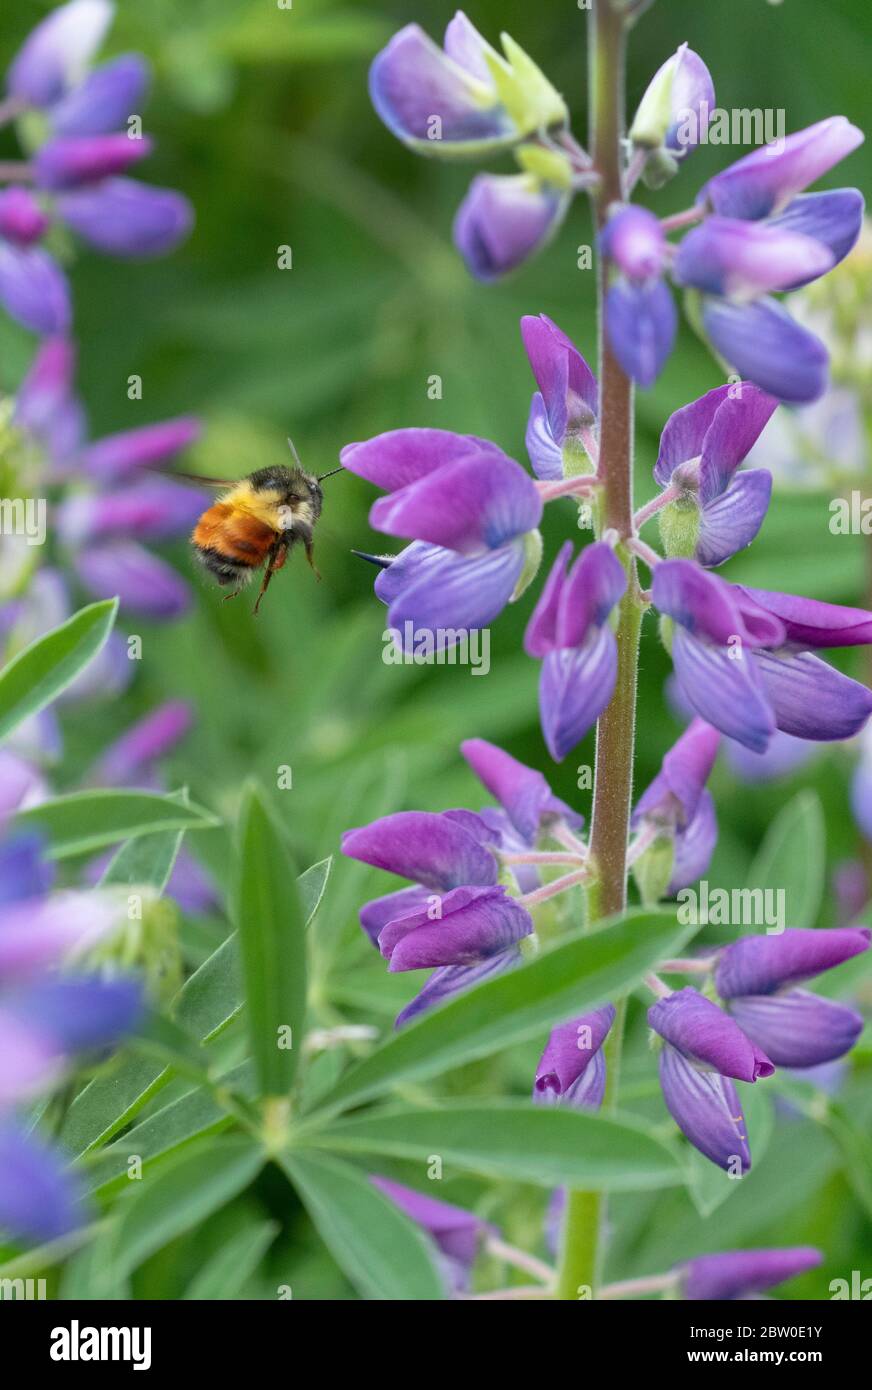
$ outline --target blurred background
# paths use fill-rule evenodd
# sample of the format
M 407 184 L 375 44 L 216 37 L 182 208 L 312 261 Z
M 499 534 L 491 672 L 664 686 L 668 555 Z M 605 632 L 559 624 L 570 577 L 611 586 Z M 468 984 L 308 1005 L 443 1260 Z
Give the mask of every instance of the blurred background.
M 472 282 L 450 244 L 451 220 L 474 170 L 423 161 L 404 149 L 379 122 L 367 99 L 367 64 L 395 30 L 415 19 L 438 37 L 455 6 L 380 0 L 299 0 L 286 12 L 267 0 L 139 0 L 121 5 L 104 55 L 139 49 L 155 66 L 155 84 L 144 122 L 158 143 L 143 177 L 187 192 L 197 211 L 194 235 L 166 261 L 124 264 L 83 252 L 72 270 L 82 391 L 95 435 L 189 412 L 204 418 L 206 433 L 183 466 L 230 478 L 287 458 L 286 434 L 315 473 L 334 467 L 343 444 L 397 426 L 427 425 L 488 436 L 525 463 L 523 436 L 533 383 L 517 329 L 522 313 L 549 313 L 594 363 L 594 273 L 577 269 L 577 247 L 593 239 L 586 205 L 579 199 L 553 247 L 516 277 L 494 288 Z M 372 593 L 373 572 L 349 551 L 385 548 L 366 521 L 375 490 L 350 474 L 328 480 L 316 547 L 321 584 L 297 555 L 275 582 L 256 622 L 245 598 L 229 605 L 198 575 L 183 544 L 165 549 L 195 590 L 191 614 L 173 625 L 123 624 L 143 636 L 143 660 L 132 689 L 94 714 L 65 716 L 66 762 L 52 774 L 56 787 L 73 786 L 107 740 L 161 700 L 190 700 L 196 722 L 168 761 L 167 780 L 232 819 L 247 774 L 276 789 L 278 768 L 291 766 L 294 789 L 274 793 L 302 866 L 336 852 L 340 830 L 391 810 L 480 804 L 480 791 L 457 753 L 462 737 L 485 736 L 547 772 L 557 792 L 588 815 L 590 793 L 577 791 L 577 766 L 593 763 L 592 737 L 560 768 L 549 766 L 536 719 L 536 668 L 520 650 L 535 589 L 494 625 L 488 678 L 464 668 L 389 668 L 381 662 L 384 611 Z M 827 1280 L 872 1267 L 870 1049 L 861 1045 L 841 1095 L 855 1122 L 847 1141 L 782 1099 L 758 1124 L 773 1136 L 748 1179 L 728 1202 L 663 1193 L 614 1201 L 613 1277 L 657 1269 L 697 1250 L 812 1242 L 827 1249 L 827 1266 L 792 1285 L 799 1296 L 827 1297 Z M 685 39 L 710 65 L 720 106 L 785 108 L 788 132 L 838 112 L 862 126 L 868 117 L 868 0 L 735 0 L 730 6 L 657 0 L 632 34 L 627 88 L 630 113 L 656 67 Z M 765 833 L 785 805 L 804 829 L 789 857 L 807 874 L 813 920 L 827 926 L 845 917 L 835 889 L 839 865 L 869 866 L 870 851 L 849 809 L 849 785 L 859 752 L 837 745 L 786 776 L 748 784 L 722 758 L 712 783 L 722 833 L 709 882 L 742 886 Z M 798 421 L 768 518 L 753 548 L 727 566 L 729 579 L 866 606 L 871 538 L 831 534 L 829 500 L 862 485 L 863 452 L 843 458 L 818 420 Z M 337 863 L 320 914 L 322 966 L 332 1009 L 384 1026 L 417 985 L 387 975 L 360 938 L 355 909 L 383 880 L 359 866 Z M 468 15 L 491 41 L 508 28 L 567 96 L 577 137 L 586 139 L 585 13 L 571 4 L 533 6 L 472 0 Z M 655 388 L 638 396 L 637 505 L 649 499 L 659 431 L 670 412 L 723 380 L 719 366 L 687 327 Z M 663 698 L 669 665 L 650 619 L 645 626 L 640 689 L 637 789 L 645 787 L 681 726 Z M 344 1297 L 348 1290 L 301 1217 L 286 1213 L 272 1260 L 311 1296 Z M 521 1245 L 540 1241 L 541 1198 L 525 1189 L 485 1192 L 479 1183 L 446 1181 L 443 1195 L 495 1215 Z M 480 1095 L 526 1091 L 538 1048 L 455 1072 L 440 1089 Z M 691 204 L 699 184 L 742 151 L 703 147 L 661 195 L 640 194 L 662 216 Z M 838 306 L 814 303 L 808 313 L 854 333 L 858 308 L 872 283 L 872 255 L 843 272 Z M 140 1275 L 143 1291 L 173 1298 L 203 1251 L 185 1245 Z M 627 1068 L 626 1101 L 658 1113 L 640 1009 Z M 0 390 L 14 391 L 33 355 L 33 339 L 0 318 Z M 228 932 L 219 911 L 184 921 L 185 958 L 193 966 Z M 6 8 L 0 35 L 0 67 L 49 6 L 27 2 Z M 844 381 L 869 416 L 869 380 L 851 346 L 836 353 Z M 867 144 L 824 182 L 872 187 L 872 151 Z M 227 844 L 216 830 L 192 845 L 221 889 Z M 576 522 L 571 503 L 548 508 L 545 563 Z M 862 650 L 834 657 L 843 670 L 865 679 Z M 142 375 L 143 401 L 127 399 L 129 374 Z M 281 245 L 292 247 L 293 269 L 276 268 Z M 431 376 L 442 377 L 442 400 L 428 399 Z M 272 1212 L 280 1197 L 266 1190 L 261 1199 Z

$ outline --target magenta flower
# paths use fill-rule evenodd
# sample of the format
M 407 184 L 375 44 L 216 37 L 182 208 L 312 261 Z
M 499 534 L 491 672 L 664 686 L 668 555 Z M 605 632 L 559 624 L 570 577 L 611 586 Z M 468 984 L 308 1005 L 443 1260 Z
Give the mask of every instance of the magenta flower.
M 72 320 L 68 285 L 65 276 L 52 257 L 38 244 L 49 224 L 31 193 L 23 188 L 13 186 L 0 191 L 0 304 L 10 316 L 32 331 L 41 334 L 66 333 Z
M 608 1004 L 597 1010 L 569 1021 L 553 1030 L 537 1067 L 532 1098 L 541 1103 L 560 1102 L 578 1108 L 598 1108 L 602 1103 L 606 1085 L 606 1065 L 602 1049 L 615 1017 L 614 1005 Z
M 467 762 L 488 791 L 499 801 L 511 826 L 524 843 L 531 845 L 535 843 L 541 828 L 547 829 L 551 821 L 561 821 L 574 829 L 581 826 L 583 818 L 565 803 L 555 796 L 542 773 L 526 766 L 498 747 L 482 739 L 471 739 L 461 743 L 461 751 Z
M 626 589 L 626 573 L 609 545 L 599 541 L 585 548 L 567 573 L 572 549 L 572 542 L 566 542 L 560 551 L 528 624 L 524 641 L 526 654 L 543 661 L 539 691 L 540 719 L 546 744 L 555 761 L 561 761 L 582 739 L 612 697 L 617 671 L 617 646 L 608 619 Z
M 753 541 L 763 523 L 771 496 L 772 476 L 766 469 L 739 471 L 746 457 L 764 429 L 779 402 L 749 383 L 718 387 L 672 414 L 664 427 L 654 471 L 655 480 L 675 498 L 660 525 L 667 542 L 674 530 L 674 543 L 668 553 L 691 553 L 702 565 L 717 566 Z M 684 551 L 675 548 L 684 542 Z
M 656 565 L 652 588 L 653 602 L 672 621 L 672 658 L 681 691 L 691 708 L 706 721 L 754 751 L 764 751 L 776 728 L 801 738 L 825 741 L 845 739 L 859 732 L 872 712 L 872 694 L 866 687 L 836 671 L 810 652 L 808 648 L 850 645 L 872 641 L 872 620 L 866 612 L 793 596 L 732 586 L 688 560 L 672 559 Z
M 560 480 L 568 472 L 577 472 L 598 413 L 598 389 L 596 380 L 584 358 L 572 342 L 552 320 L 542 314 L 522 317 L 521 330 L 524 347 L 539 390 L 532 397 L 526 434 L 526 447 L 534 471 L 541 480 Z
M 734 1020 L 690 986 L 657 1001 L 648 1011 L 648 1022 L 664 1041 L 659 1060 L 660 1080 L 666 1106 L 679 1128 L 702 1154 L 727 1171 L 737 1166 L 742 1173 L 750 1169 L 751 1161 L 743 1113 L 733 1079 L 752 1082 L 772 1074 L 775 1069 L 767 1055 L 750 1040 Z
M 715 971 L 715 984 L 732 1017 L 778 1066 L 809 1068 L 842 1056 L 852 1047 L 863 1028 L 863 1017 L 847 1006 L 795 987 L 800 983 L 868 949 L 872 933 L 868 928 L 836 928 L 825 930 L 790 928 L 778 935 L 744 937 L 722 950 Z
M 388 606 L 388 619 L 398 647 L 413 647 L 415 631 L 433 633 L 437 650 L 457 643 L 465 632 L 487 626 L 514 596 L 525 567 L 530 534 L 535 531 L 542 514 L 542 502 L 531 479 L 517 463 L 488 441 L 434 429 L 395 430 L 343 448 L 340 457 L 344 466 L 390 493 L 373 504 L 369 518 L 376 529 L 414 541 L 379 575 L 375 592 Z

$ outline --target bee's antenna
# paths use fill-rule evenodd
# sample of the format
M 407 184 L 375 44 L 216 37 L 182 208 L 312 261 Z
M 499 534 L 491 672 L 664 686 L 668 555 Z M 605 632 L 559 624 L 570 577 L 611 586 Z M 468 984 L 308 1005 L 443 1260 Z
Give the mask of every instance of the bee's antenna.
M 350 553 L 382 569 L 388 568 L 397 557 L 393 555 L 376 555 L 354 549 Z
M 345 471 L 343 466 L 341 466 L 317 477 L 316 481 L 319 483 L 325 479 L 338 473 Z
M 298 468 L 302 469 L 302 465 L 296 448 L 292 439 L 288 435 L 287 440 L 288 444 L 293 457 Z

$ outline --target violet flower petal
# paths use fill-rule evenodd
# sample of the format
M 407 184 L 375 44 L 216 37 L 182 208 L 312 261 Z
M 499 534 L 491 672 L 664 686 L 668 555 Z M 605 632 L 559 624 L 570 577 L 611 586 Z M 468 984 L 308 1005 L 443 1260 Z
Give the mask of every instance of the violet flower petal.
M 536 1069 L 534 1095 L 549 1092 L 561 1097 L 574 1085 L 601 1049 L 614 1021 L 616 1011 L 613 1005 L 608 1005 L 573 1019 L 553 1029 Z
M 377 500 L 371 508 L 370 521 L 374 528 L 392 535 L 421 540 L 467 554 L 473 553 L 483 546 L 494 549 L 537 526 L 542 517 L 543 503 L 529 475 L 514 461 L 503 455 L 489 453 L 485 459 L 476 454 L 445 465 L 405 488 Z
M 872 692 L 864 685 L 845 676 L 811 653 L 775 652 L 758 651 L 752 654 L 751 660 L 761 677 L 767 700 L 772 708 L 778 729 L 797 737 L 823 741 L 833 741 L 852 737 L 862 729 L 872 713 Z
M 801 403 L 817 400 L 827 388 L 829 354 L 818 338 L 795 322 L 778 301 L 767 298 L 745 305 L 734 305 L 720 299 L 707 297 L 702 306 L 703 325 L 716 350 L 741 374 L 770 394 L 782 400 Z
M 394 1026 L 399 1029 L 423 1013 L 446 1002 L 455 996 L 466 991 L 484 980 L 498 975 L 520 963 L 522 959 L 520 948 L 516 945 L 471 965 L 450 965 L 434 970 L 420 991 L 398 1015 Z
M 707 201 L 717 213 L 729 217 L 757 219 L 780 212 L 792 199 L 863 143 L 864 134 L 841 115 L 822 120 L 789 136 L 782 143 L 781 149 L 769 145 L 763 146 L 744 156 L 710 180 L 700 192 L 699 201 Z
M 779 216 L 771 220 L 769 225 L 809 236 L 824 244 L 832 253 L 834 265 L 839 263 L 852 250 L 858 239 L 862 228 L 865 204 L 861 192 L 853 187 L 836 190 L 801 195 L 791 201 Z M 798 289 L 809 281 L 799 280 L 785 287 L 790 290 Z
M 770 1060 L 744 1033 L 729 1015 L 692 987 L 688 986 L 657 1001 L 648 1011 L 648 1022 L 655 1031 L 684 1056 L 725 1076 L 749 1082 L 771 1075 L 775 1069 Z
M 688 1262 L 684 1268 L 684 1297 L 688 1300 L 733 1300 L 764 1291 L 821 1264 L 823 1258 L 820 1251 L 811 1246 L 776 1249 L 739 1250 L 700 1256 Z
M 563 477 L 563 453 L 561 445 L 556 441 L 552 433 L 546 406 L 541 393 L 536 391 L 532 397 L 525 437 L 526 449 L 534 472 L 539 479 L 550 481 L 560 481 Z
M 694 557 L 705 567 L 717 567 L 746 547 L 756 538 L 765 519 L 771 499 L 773 481 L 771 473 L 764 469 L 744 471 L 736 476 L 725 491 L 701 508 L 699 532 Z
M 40 247 L 18 247 L 6 242 L 0 242 L 0 304 L 12 318 L 29 330 L 42 335 L 64 334 L 68 331 L 72 315 L 68 285 L 65 274 L 51 256 Z
M 699 1070 L 675 1048 L 668 1044 L 662 1048 L 659 1060 L 659 1074 L 664 1100 L 671 1116 L 687 1139 L 708 1159 L 726 1171 L 739 1171 L 743 1175 L 751 1168 L 751 1158 L 742 1108 L 735 1085 L 730 1079 L 716 1072 Z
M 567 431 L 593 423 L 598 413 L 598 389 L 596 379 L 582 355 L 568 336 L 545 314 L 525 316 L 521 319 L 521 332 L 525 350 L 545 408 L 552 438 L 559 448 L 563 444 Z
M 560 603 L 573 550 L 572 541 L 566 541 L 561 547 L 544 584 L 525 631 L 524 648 L 528 655 L 535 658 L 543 658 L 557 646 L 557 626 Z
M 183 416 L 106 436 L 90 444 L 82 453 L 82 465 L 90 475 L 101 482 L 111 482 L 121 480 L 140 469 L 167 462 L 195 442 L 201 432 L 201 422 L 195 417 Z
M 683 828 L 678 829 L 675 836 L 672 876 L 668 886 L 668 893 L 671 897 L 701 878 L 707 871 L 717 842 L 718 828 L 714 800 L 707 790 L 702 791 L 694 818 Z
M 487 627 L 502 611 L 511 598 L 523 570 L 525 557 L 523 540 L 519 538 L 495 549 L 468 556 L 438 547 L 423 547 L 407 562 L 406 581 L 398 586 L 393 564 L 379 576 L 374 589 L 380 598 L 392 593 L 388 615 L 389 626 L 398 636 L 402 650 L 411 650 L 422 638 L 432 643 L 434 650 L 445 650 L 457 644 L 467 633 Z M 413 546 L 402 553 L 408 556 Z
M 865 1025 L 862 1015 L 845 1005 L 799 989 L 792 989 L 783 994 L 769 995 L 744 995 L 729 1001 L 729 1011 L 749 1037 L 755 1041 L 778 1066 L 803 1068 L 814 1066 L 840 1058 L 853 1047 Z
M 724 948 L 719 957 L 715 973 L 715 983 L 718 993 L 727 1000 L 742 995 L 763 995 L 811 978 L 867 950 L 872 939 L 872 931 L 866 927 L 824 929 L 790 928 L 779 934 L 743 937 Z
M 171 566 L 136 543 L 120 540 L 116 540 L 82 551 L 75 557 L 74 566 L 83 585 L 99 600 L 118 596 L 123 610 L 138 616 L 160 620 L 176 619 L 190 607 L 191 597 L 188 586 Z
M 471 435 L 463 435 L 436 428 L 404 428 L 381 433 L 365 441 L 348 444 L 340 451 L 340 461 L 345 468 L 388 492 L 395 492 L 417 482 L 443 466 L 476 455 L 483 464 L 485 455 L 505 458 L 503 451 L 490 441 Z
M 393 972 L 458 964 L 467 965 L 507 950 L 532 931 L 532 920 L 524 908 L 515 900 L 507 896 L 504 887 L 459 887 L 447 893 L 442 900 L 440 917 L 434 917 L 429 906 L 386 924 L 379 936 L 379 948 Z
M 173 251 L 189 233 L 193 224 L 193 210 L 187 198 L 172 190 L 158 188 L 125 178 L 110 178 L 99 183 L 62 193 L 56 200 L 58 215 L 74 231 L 98 250 L 120 258 L 161 256 Z
M 476 775 L 486 788 L 505 808 L 513 825 L 523 840 L 530 844 L 534 843 L 543 818 L 558 817 L 575 829 L 583 825 L 583 818 L 555 796 L 542 773 L 525 765 L 497 746 L 482 739 L 470 739 L 461 743 L 461 753 Z
M 835 264 L 835 258 L 829 247 L 807 235 L 770 223 L 749 222 L 734 218 L 711 216 L 689 232 L 680 243 L 673 264 L 673 275 L 678 284 L 716 295 L 724 295 L 735 301 L 750 300 L 764 293 L 784 290 L 797 283 L 806 283 L 823 275 Z
M 25 1135 L 7 1122 L 0 1129 L 0 1228 L 16 1239 L 43 1242 L 58 1238 L 77 1226 L 87 1213 L 81 1204 L 82 1192 L 78 1178 L 65 1165 L 62 1154 L 44 1145 L 32 1135 Z
M 644 388 L 650 387 L 659 375 L 672 349 L 678 325 L 677 313 L 671 292 L 662 279 L 640 285 L 619 281 L 610 287 L 606 295 L 605 314 L 606 330 L 610 346 L 625 373 Z
M 495 885 L 497 880 L 497 865 L 493 855 L 460 825 L 440 814 L 410 811 L 392 814 L 365 826 L 343 832 L 342 851 L 347 856 L 406 878 L 438 891 L 448 891 L 463 885 Z
M 763 683 L 752 660 L 745 656 L 738 660 L 731 659 L 726 649 L 698 639 L 679 626 L 673 636 L 673 664 L 682 693 L 694 712 L 725 734 L 755 751 L 763 752 L 776 728 L 775 718 Z
M 91 136 L 58 136 L 45 142 L 36 153 L 33 160 L 36 182 L 38 187 L 54 192 L 75 188 L 124 173 L 131 165 L 148 156 L 153 148 L 149 137 L 132 138 L 122 132 Z
M 150 67 L 141 55 L 133 53 L 120 56 L 95 68 L 77 85 L 51 107 L 50 118 L 53 131 L 58 135 L 73 136 L 97 135 L 121 129 L 132 114 L 140 112 L 146 98 L 150 79 Z
M 582 740 L 611 699 L 617 674 L 617 644 L 611 629 L 607 626 L 592 629 L 584 644 L 577 648 L 559 648 L 547 653 L 542 664 L 539 687 L 540 720 L 546 745 L 553 759 L 559 763 Z
M 492 282 L 515 270 L 545 247 L 557 232 L 567 212 L 571 198 L 570 192 L 547 185 L 540 185 L 528 175 L 499 175 L 481 174 L 474 178 L 454 220 L 453 239 L 471 274 L 484 283 Z
M 61 96 L 67 87 L 75 83 L 100 45 L 113 18 L 114 6 L 107 0 L 73 0 L 55 9 L 32 30 L 14 59 L 8 73 L 7 86 L 10 95 L 33 106 L 46 106 Z
M 736 588 L 756 606 L 775 617 L 783 625 L 787 641 L 808 648 L 844 647 L 872 643 L 872 615 L 868 610 L 835 604 L 790 594 L 752 588 L 740 585 Z

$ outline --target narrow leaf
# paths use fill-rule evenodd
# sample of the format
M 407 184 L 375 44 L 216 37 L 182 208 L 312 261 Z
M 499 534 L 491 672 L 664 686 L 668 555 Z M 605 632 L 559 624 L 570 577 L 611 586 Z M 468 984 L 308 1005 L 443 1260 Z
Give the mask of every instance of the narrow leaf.
M 567 1108 L 536 1106 L 529 1102 L 498 1102 L 486 1104 L 455 1104 L 433 1109 L 395 1109 L 338 1122 L 312 1136 L 310 1141 L 334 1150 L 408 1158 L 425 1164 L 432 1153 L 483 1175 L 550 1186 L 565 1185 L 611 1191 L 623 1191 L 680 1184 L 685 1177 L 675 1154 L 638 1119 Z
M 118 607 L 117 598 L 88 605 L 58 627 L 34 641 L 10 661 L 0 673 L 0 741 L 22 722 L 48 705 L 72 683 L 103 647 L 113 627 Z
M 823 809 L 817 794 L 805 788 L 781 810 L 771 825 L 748 872 L 746 889 L 771 893 L 773 905 L 779 901 L 775 894 L 783 893 L 784 917 L 782 925 L 810 928 L 816 924 L 824 892 L 826 839 Z M 746 923 L 746 930 L 758 930 L 763 923 L 758 913 L 748 913 L 754 920 Z
M 158 832 L 190 830 L 212 827 L 218 823 L 215 817 L 201 807 L 176 800 L 171 796 L 137 791 L 97 790 L 78 792 L 55 798 L 18 814 L 14 822 L 15 828 L 34 827 L 42 831 L 48 839 L 47 856 L 53 858 L 63 858 L 87 853 L 133 838 Z
M 430 1248 L 422 1232 L 363 1175 L 354 1168 L 335 1158 L 293 1152 L 284 1155 L 278 1160 L 299 1192 L 313 1222 L 333 1257 L 364 1298 L 375 1300 L 435 1300 L 444 1297 L 443 1283 L 435 1267 Z
M 257 790 L 250 786 L 244 799 L 240 820 L 240 860 L 236 910 L 245 987 L 248 1027 L 256 1070 L 263 1095 L 285 1095 L 292 1085 L 301 1048 L 306 999 L 306 956 L 304 918 L 294 872 L 287 850 Z
M 183 1300 L 208 1301 L 214 1300 L 227 1301 L 237 1297 L 247 1280 L 254 1272 L 279 1229 L 278 1222 L 266 1221 L 245 1228 L 227 1242 L 200 1270 L 182 1296 Z

